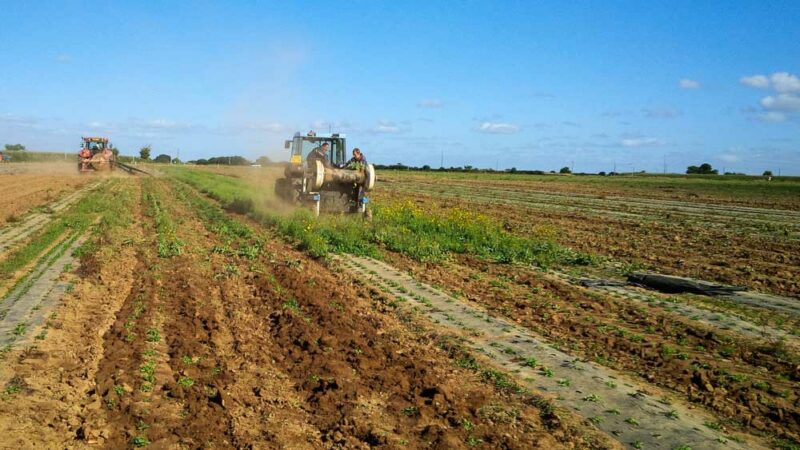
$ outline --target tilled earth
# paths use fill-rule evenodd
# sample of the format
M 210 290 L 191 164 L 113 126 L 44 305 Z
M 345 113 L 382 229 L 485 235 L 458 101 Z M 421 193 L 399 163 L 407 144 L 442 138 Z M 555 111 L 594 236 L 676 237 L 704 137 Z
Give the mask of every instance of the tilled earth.
M 0 173 L 0 225 L 19 220 L 20 216 L 35 207 L 44 205 L 77 188 L 86 184 L 90 181 L 90 177 L 81 177 L 72 165 L 30 164 L 32 165 L 21 165 L 18 173 Z
M 395 311 L 393 297 L 335 262 L 309 259 L 248 218 L 226 213 L 198 191 L 168 178 L 124 180 L 130 203 L 128 224 L 95 238 L 95 245 L 64 278 L 74 286 L 48 317 L 46 338 L 3 349 L 0 370 L 0 433 L 2 444 L 20 448 L 52 447 L 255 448 L 560 448 L 638 447 L 636 442 L 618 442 L 594 429 L 596 416 L 584 421 L 536 394 L 515 388 L 496 372 L 477 372 L 450 344 L 470 336 L 443 336 L 440 327 Z M 651 303 L 577 286 L 555 273 L 517 265 L 500 264 L 464 255 L 425 264 L 384 250 L 385 262 L 451 295 L 454 302 L 465 302 L 534 334 L 576 361 L 590 361 L 634 380 L 641 393 L 677 410 L 695 409 L 720 437 L 720 444 L 748 433 L 744 446 L 800 438 L 799 364 L 796 352 L 783 342 L 740 335 L 724 326 L 728 316 L 791 333 L 798 328 L 799 317 L 753 306 L 713 305 L 720 323 L 679 314 L 669 305 L 678 301 L 709 309 L 711 301 L 666 295 Z M 598 232 L 589 225 L 579 236 L 581 218 L 539 214 L 579 240 Z M 511 210 L 503 218 L 511 232 L 542 231 Z M 423 204 L 470 208 L 470 202 L 423 198 Z M 544 369 L 525 365 L 525 383 L 536 384 Z M 638 235 L 642 245 L 658 250 L 661 240 Z M 400 194 L 382 192 L 380 198 L 404 199 Z M 581 392 L 578 401 L 603 401 Z M 571 389 L 582 392 L 577 379 Z M 482 209 L 494 215 L 503 209 Z
M 617 444 L 532 395 L 499 389 L 480 380 L 473 372 L 457 366 L 433 341 L 414 333 L 394 315 L 375 307 L 372 291 L 291 249 L 260 228 L 244 240 L 261 248 L 256 257 L 233 251 L 245 242 L 233 240 L 196 207 L 205 200 L 189 188 L 164 179 L 132 180 L 126 184 L 137 201 L 131 213 L 132 225 L 102 237 L 95 252 L 84 255 L 81 267 L 71 275 L 74 287 L 51 317 L 47 338 L 31 346 L 14 348 L 5 354 L 0 380 L 7 389 L 0 407 L 0 432 L 4 443 L 18 448 L 99 446 L 113 448 L 151 445 L 158 448 L 365 448 L 375 446 L 422 448 L 465 448 L 481 445 L 493 448 L 613 448 Z M 165 215 L 175 223 L 175 234 L 167 237 L 182 250 L 171 257 L 161 257 Z
M 770 201 L 756 198 L 738 198 L 693 197 L 654 190 L 648 198 L 640 191 L 631 192 L 597 185 L 550 184 L 438 180 L 434 176 L 390 178 L 383 183 L 373 196 L 379 201 L 388 200 L 412 201 L 422 208 L 443 211 L 454 209 L 478 211 L 497 219 L 507 230 L 520 235 L 550 234 L 562 245 L 664 273 L 693 277 L 748 287 L 760 291 L 797 297 L 800 293 L 800 218 L 797 202 L 782 201 L 775 204 L 778 209 L 769 212 Z M 704 211 L 704 205 L 722 210 Z M 581 195 L 578 199 L 570 197 L 573 193 Z M 746 209 L 758 207 L 757 212 Z

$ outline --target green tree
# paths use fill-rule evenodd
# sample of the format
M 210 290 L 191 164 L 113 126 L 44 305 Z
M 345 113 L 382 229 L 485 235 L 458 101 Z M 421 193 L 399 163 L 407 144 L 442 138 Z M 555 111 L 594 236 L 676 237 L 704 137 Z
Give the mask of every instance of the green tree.
M 559 171 L 559 173 L 564 174 L 570 174 L 572 173 L 570 168 L 565 166 L 566 167 L 562 167 Z
M 4 148 L 5 148 L 6 151 L 22 151 L 27 150 L 25 146 L 21 144 L 5 144 Z
M 773 175 L 772 171 L 768 170 L 767 170 L 763 172 L 763 176 L 773 176 Z
M 718 170 L 713 168 L 709 163 L 704 163 L 699 166 L 695 166 L 693 165 L 688 167 L 686 173 L 689 174 L 703 174 L 707 175 L 712 174 L 718 174 Z
M 262 166 L 267 165 L 268 165 L 272 162 L 271 161 L 267 156 L 261 156 L 256 159 L 255 164 L 262 165 Z
M 154 162 L 159 163 L 168 164 L 171 162 L 171 158 L 169 155 L 163 154 L 159 154 L 154 160 Z
M 151 146 L 148 145 L 143 147 L 140 150 L 140 158 L 143 160 L 149 160 L 150 158 L 151 150 Z

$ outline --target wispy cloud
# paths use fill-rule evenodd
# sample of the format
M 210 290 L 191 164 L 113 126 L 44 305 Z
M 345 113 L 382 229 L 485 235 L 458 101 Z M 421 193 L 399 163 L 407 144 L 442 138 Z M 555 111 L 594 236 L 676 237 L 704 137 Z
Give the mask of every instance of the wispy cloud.
M 410 126 L 406 123 L 399 123 L 387 120 L 381 120 L 373 127 L 369 129 L 370 132 L 380 134 L 395 134 L 410 131 Z
M 701 86 L 700 82 L 692 79 L 685 78 L 680 80 L 679 81 L 679 87 L 683 89 L 697 89 L 701 87 Z
M 17 115 L 17 114 L 5 113 L 0 115 L 0 123 L 12 124 L 17 125 L 34 125 L 39 123 L 40 119 L 34 117 Z
M 662 139 L 651 137 L 633 137 L 631 138 L 624 138 L 619 142 L 622 146 L 631 148 L 648 147 L 660 146 L 666 144 Z
M 786 93 L 782 93 L 775 96 L 768 96 L 763 98 L 760 103 L 766 110 L 777 111 L 784 111 L 789 112 L 800 111 L 800 96 Z
M 643 108 L 642 111 L 645 117 L 649 118 L 662 119 L 675 118 L 681 116 L 682 112 L 678 110 L 671 108 Z
M 482 133 L 499 134 L 511 134 L 516 133 L 520 131 L 520 127 L 518 125 L 511 123 L 498 122 L 494 122 L 484 121 L 477 126 L 474 130 Z
M 733 153 L 722 153 L 718 155 L 718 158 L 722 161 L 729 163 L 733 163 L 740 162 L 742 159 L 740 155 Z
M 417 103 L 417 107 L 421 108 L 432 109 L 436 109 L 444 107 L 444 102 L 439 99 L 425 99 Z
M 757 120 L 768 122 L 777 123 L 786 121 L 786 114 L 780 112 L 770 111 L 759 113 L 754 116 Z
M 756 88 L 768 88 L 770 84 L 769 80 L 766 76 L 762 75 L 754 75 L 752 76 L 748 76 L 740 78 L 740 83 L 744 85 Z
M 329 129 L 333 132 L 345 132 L 353 130 L 354 126 L 348 121 L 344 120 L 335 121 L 325 120 L 316 120 L 310 124 L 311 129 L 315 131 L 323 131 L 327 132 Z

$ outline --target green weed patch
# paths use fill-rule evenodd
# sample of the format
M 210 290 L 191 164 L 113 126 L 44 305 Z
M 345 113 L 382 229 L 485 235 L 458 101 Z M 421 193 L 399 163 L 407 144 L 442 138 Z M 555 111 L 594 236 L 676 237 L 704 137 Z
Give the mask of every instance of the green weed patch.
M 380 249 L 385 249 L 406 255 L 418 261 L 439 261 L 453 254 L 469 254 L 501 263 L 525 263 L 544 267 L 556 264 L 582 265 L 595 264 L 595 258 L 559 246 L 548 237 L 540 236 L 519 237 L 507 232 L 491 218 L 470 211 L 454 210 L 439 214 L 426 213 L 410 202 L 395 202 L 373 206 L 373 221 L 367 222 L 356 216 L 325 216 L 315 219 L 309 210 L 300 208 L 289 214 L 279 214 L 257 203 L 258 196 L 241 180 L 232 177 L 187 169 L 172 169 L 171 174 L 220 202 L 224 208 L 247 214 L 259 221 L 273 227 L 313 256 L 323 257 L 330 253 L 349 253 L 363 256 L 380 257 Z

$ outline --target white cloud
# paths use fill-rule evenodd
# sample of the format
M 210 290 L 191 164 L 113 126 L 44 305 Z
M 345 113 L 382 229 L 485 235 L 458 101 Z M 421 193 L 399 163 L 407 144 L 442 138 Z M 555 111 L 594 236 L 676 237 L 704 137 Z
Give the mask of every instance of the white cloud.
M 397 124 L 390 121 L 383 120 L 379 121 L 377 125 L 370 130 L 375 133 L 387 134 L 391 134 L 398 133 L 402 131 L 401 127 Z
M 741 157 L 738 155 L 731 153 L 723 153 L 718 156 L 720 160 L 721 160 L 728 163 L 735 163 L 741 161 Z
M 768 77 L 764 75 L 756 75 L 749 77 L 743 77 L 740 81 L 744 84 L 754 87 L 763 88 L 771 88 L 776 94 L 764 97 L 759 101 L 762 108 L 761 112 L 755 113 L 755 109 L 745 112 L 755 119 L 767 122 L 784 122 L 788 119 L 795 117 L 800 110 L 800 78 L 787 72 L 775 72 Z
M 761 113 L 756 115 L 756 119 L 766 122 L 771 122 L 775 123 L 779 122 L 783 122 L 786 120 L 786 116 L 784 113 L 772 111 Z
M 509 123 L 491 122 L 485 121 L 480 124 L 476 129 L 476 131 L 484 133 L 497 134 L 511 134 L 519 132 L 520 128 L 518 125 Z
M 432 109 L 441 108 L 444 106 L 444 102 L 439 99 L 427 99 L 421 101 L 417 103 L 417 107 L 421 108 L 425 108 Z
M 764 109 L 772 111 L 785 111 L 789 112 L 796 111 L 800 111 L 800 96 L 785 93 L 781 93 L 776 96 L 768 96 L 763 98 L 760 103 Z
M 771 83 L 774 90 L 780 93 L 800 92 L 800 78 L 792 74 L 785 72 L 779 72 L 777 73 L 773 73 L 770 78 Z
M 770 81 L 766 76 L 762 75 L 752 75 L 754 76 L 744 77 L 740 78 L 740 83 L 751 87 L 760 88 L 765 88 L 769 87 Z
M 697 89 L 701 86 L 699 82 L 695 80 L 689 79 L 682 79 L 680 80 L 679 81 L 679 87 L 683 89 Z
M 779 93 L 785 93 L 800 92 L 800 78 L 787 72 L 776 72 L 768 77 L 764 75 L 755 75 L 741 78 L 740 82 L 745 85 L 758 88 L 771 88 Z
M 640 137 L 638 138 L 625 138 L 621 140 L 621 145 L 625 147 L 635 148 L 638 147 L 644 147 L 659 146 L 664 144 L 663 140 L 657 138 L 647 137 Z

